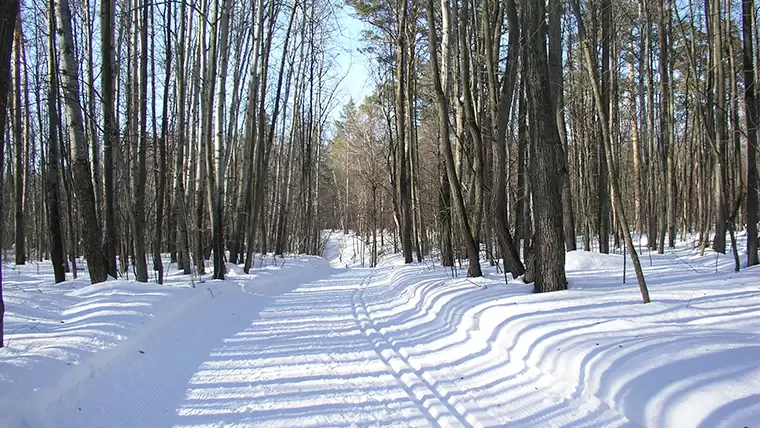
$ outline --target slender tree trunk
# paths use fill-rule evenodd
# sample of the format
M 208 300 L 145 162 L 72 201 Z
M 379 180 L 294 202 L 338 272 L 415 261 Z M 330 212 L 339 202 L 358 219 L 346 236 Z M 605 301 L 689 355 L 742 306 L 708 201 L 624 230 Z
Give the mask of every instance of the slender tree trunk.
M 602 136 L 597 134 L 598 142 L 598 179 L 597 186 L 599 202 L 598 201 L 599 249 L 600 253 L 609 253 L 610 216 L 609 173 L 607 159 L 612 157 L 612 153 L 606 149 Z M 607 113 L 605 116 L 609 119 L 610 103 L 610 69 L 611 9 L 611 0 L 601 0 L 602 30 L 601 77 L 600 82 L 602 103 Z M 602 122 L 599 116 L 600 126 L 610 129 L 611 124 Z M 594 60 L 594 67 L 597 67 Z
M 492 103 L 497 111 L 492 115 L 495 136 L 494 140 L 496 159 L 494 178 L 494 185 L 491 198 L 491 212 L 493 225 L 505 267 L 516 278 L 524 273 L 524 267 L 519 257 L 519 252 L 509 231 L 507 197 L 506 178 L 508 174 L 506 146 L 506 137 L 507 123 L 511 114 L 512 100 L 517 82 L 517 71 L 519 67 L 520 33 L 519 21 L 515 4 L 515 0 L 507 0 L 505 5 L 506 13 L 509 24 L 509 43 L 507 57 L 507 67 L 502 83 L 500 94 L 500 98 L 496 101 L 496 92 L 495 59 L 490 59 L 488 63 L 492 69 L 489 73 Z M 492 46 L 486 47 L 489 56 L 494 57 Z
M 659 212 L 659 233 L 657 250 L 659 254 L 664 254 L 665 237 L 670 225 L 670 216 L 671 210 L 675 210 L 674 202 L 669 199 L 669 152 L 672 139 L 672 122 L 670 116 L 670 86 L 668 35 L 665 17 L 666 12 L 665 0 L 660 0 L 659 4 L 658 35 L 658 40 L 660 47 L 660 58 L 659 62 L 661 100 L 660 107 L 660 129 L 658 143 L 660 150 L 659 170 L 660 174 L 658 197 Z M 672 234 L 669 239 L 673 240 Z
M 564 0 L 550 0 L 549 5 L 548 36 L 548 56 L 549 74 L 551 82 L 550 87 L 554 103 L 556 120 L 560 139 L 563 150 L 559 160 L 560 168 L 559 172 L 562 186 L 563 227 L 565 239 L 565 251 L 576 251 L 575 226 L 575 217 L 573 209 L 570 178 L 567 165 L 568 149 L 567 127 L 565 117 L 564 82 L 562 60 L 562 40 L 561 21 L 564 14 Z
M 713 67 L 715 86 L 715 162 L 713 182 L 713 188 L 715 201 L 715 239 L 713 243 L 713 250 L 719 253 L 725 254 L 726 248 L 726 238 L 728 211 L 726 190 L 727 176 L 727 145 L 725 84 L 724 69 L 724 62 L 722 58 L 723 41 L 722 28 L 722 16 L 720 4 L 720 0 L 710 0 L 712 4 L 708 16 L 712 17 L 712 38 L 711 43 L 714 62 Z
M 186 167 L 185 163 L 186 135 L 186 99 L 187 93 L 185 37 L 187 33 L 186 2 L 181 2 L 179 16 L 180 24 L 179 41 L 177 49 L 177 104 L 178 108 L 177 137 L 177 147 L 175 167 L 175 212 L 177 219 L 178 230 L 177 234 L 179 250 L 178 265 L 185 275 L 191 273 L 190 253 L 188 224 L 189 220 L 189 210 L 187 205 L 185 179 Z
M 755 73 L 753 58 L 752 10 L 754 6 L 752 0 L 742 0 L 743 54 L 744 78 L 745 119 L 747 126 L 747 182 L 746 186 L 747 198 L 747 248 L 748 266 L 758 265 L 758 232 L 757 228 L 758 216 L 758 195 L 757 182 L 758 182 L 756 161 L 758 140 L 757 136 L 758 122 L 758 116 L 756 100 Z
M 408 42 L 406 36 L 406 31 L 408 15 L 408 0 L 397 0 L 399 11 L 398 30 L 396 36 L 396 125 L 399 172 L 399 196 L 401 215 L 400 229 L 402 246 L 405 263 L 411 263 L 413 258 L 412 251 L 412 228 L 411 205 L 411 192 L 408 173 L 409 165 L 406 147 L 407 141 L 405 109 L 406 79 L 406 71 L 408 64 Z
M 226 269 L 225 264 L 224 215 L 225 181 L 227 162 L 231 145 L 229 141 L 225 141 L 225 133 L 226 87 L 227 72 L 228 68 L 230 5 L 228 0 L 223 0 L 221 7 L 221 19 L 219 32 L 220 66 L 218 77 L 218 94 L 216 118 L 216 128 L 214 168 L 216 173 L 214 188 L 210 185 L 209 189 L 214 192 L 211 198 L 212 212 L 212 237 L 214 260 L 214 279 L 224 279 Z M 216 78 L 216 74 L 209 74 L 209 78 Z M 212 54 L 212 61 L 216 61 L 216 56 Z M 212 44 L 212 53 L 217 49 Z M 210 69 L 215 71 L 215 66 Z
M 60 160 L 58 134 L 59 120 L 57 107 L 58 103 L 58 70 L 56 60 L 58 56 L 55 47 L 55 17 L 53 4 L 51 1 L 48 10 L 48 64 L 49 84 L 47 97 L 48 117 L 48 149 L 46 183 L 48 225 L 51 243 L 51 259 L 54 269 L 55 283 L 66 281 L 65 258 L 63 243 L 62 224 L 60 216 L 59 166 Z
M 24 208 L 25 198 L 25 169 L 26 147 L 24 139 L 23 122 L 22 91 L 22 81 L 21 77 L 23 41 L 22 23 L 19 15 L 15 31 L 15 40 L 14 45 L 15 49 L 14 76 L 15 87 L 14 94 L 14 123 L 13 127 L 14 139 L 15 165 L 15 265 L 24 265 L 26 261 Z M 0 132 L 5 132 L 1 128 Z
M 113 151 L 118 137 L 114 114 L 114 73 L 113 69 L 114 59 L 113 41 L 114 37 L 114 0 L 101 0 L 100 20 L 101 24 L 101 47 L 102 69 L 101 80 L 104 130 L 103 134 L 104 188 L 104 252 L 108 276 L 117 277 L 116 252 L 115 207 L 114 197 L 117 191 L 114 176 L 116 165 L 113 158 Z
M 642 195 L 644 194 L 643 189 L 641 169 L 641 135 L 639 131 L 639 113 L 637 101 L 638 96 L 636 92 L 632 90 L 630 92 L 631 118 L 630 120 L 631 126 L 632 164 L 634 185 L 634 209 L 635 213 L 634 220 L 635 230 L 641 233 L 644 231 L 644 220 L 646 217 L 643 212 Z M 637 88 L 637 82 L 635 73 L 635 69 L 631 64 L 629 73 L 630 80 L 629 83 L 631 88 Z M 633 57 L 631 63 L 634 64 Z
M 135 167 L 132 184 L 133 204 L 132 226 L 135 275 L 138 282 L 148 282 L 148 273 L 146 257 L 146 200 L 147 166 L 148 134 L 147 130 L 148 74 L 148 34 L 149 28 L 148 21 L 150 5 L 145 3 L 135 13 L 140 13 L 140 18 L 139 83 L 139 128 L 137 136 Z
M 91 151 L 92 169 L 94 184 L 96 208 L 98 215 L 98 219 L 102 221 L 103 215 L 102 209 L 103 205 L 103 181 L 100 150 L 100 140 L 98 134 L 98 129 L 96 109 L 96 93 L 94 69 L 94 47 L 93 43 L 94 27 L 94 4 L 91 8 L 90 0 L 84 0 L 82 6 L 84 13 L 85 27 L 87 32 L 85 38 L 87 66 L 85 71 L 86 105 L 87 111 L 86 118 L 86 131 L 90 140 Z
M 159 137 L 154 135 L 154 138 L 158 138 L 158 151 L 153 155 L 158 157 L 156 175 L 156 221 L 154 249 L 153 257 L 154 259 L 154 268 L 158 274 L 158 283 L 163 285 L 164 277 L 164 271 L 161 251 L 163 244 L 163 224 L 167 166 L 166 157 L 166 143 L 168 135 L 168 108 L 171 74 L 172 52 L 171 43 L 167 43 L 165 54 L 165 76 L 163 96 L 161 133 Z M 166 16 L 166 39 L 170 39 L 171 20 L 172 14 L 170 6 L 165 12 Z

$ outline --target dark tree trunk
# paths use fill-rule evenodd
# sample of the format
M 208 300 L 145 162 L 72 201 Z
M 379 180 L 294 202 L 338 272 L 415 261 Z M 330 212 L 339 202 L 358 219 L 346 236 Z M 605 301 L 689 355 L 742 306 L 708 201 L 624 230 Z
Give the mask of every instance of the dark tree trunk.
M 613 154 L 606 151 L 602 135 L 597 135 L 598 141 L 598 201 L 599 249 L 601 253 L 609 253 L 610 215 L 610 202 L 607 160 Z M 610 45 L 611 7 L 610 0 L 601 0 L 602 28 L 601 81 L 601 94 L 603 107 L 609 112 L 610 100 Z M 601 127 L 609 127 L 609 123 L 601 123 Z
M 747 202 L 747 248 L 748 266 L 758 265 L 758 232 L 757 228 L 758 214 L 757 164 L 756 166 L 758 117 L 756 97 L 752 25 L 752 14 L 754 5 L 752 0 L 742 0 L 743 53 L 744 77 L 745 117 L 747 124 Z
M 396 110 L 397 153 L 399 168 L 399 179 L 398 186 L 401 218 L 400 227 L 403 254 L 406 263 L 411 263 L 413 259 L 412 247 L 411 191 L 409 177 L 409 165 L 406 147 L 407 142 L 405 105 L 406 91 L 406 72 L 408 57 L 408 42 L 406 38 L 406 30 L 408 15 L 407 0 L 399 0 L 400 7 L 398 29 L 396 37 Z
M 554 103 L 556 120 L 560 139 L 563 150 L 558 161 L 560 165 L 559 175 L 561 180 L 562 191 L 563 227 L 565 238 L 565 247 L 566 251 L 576 250 L 575 228 L 575 217 L 573 209 L 570 178 L 567 166 L 568 146 L 565 116 L 564 87 L 562 60 L 562 41 L 561 22 L 564 11 L 564 0 L 551 0 L 549 4 L 549 15 L 548 60 L 552 97 Z
M 57 55 L 55 45 L 55 20 L 54 9 L 51 1 L 51 6 L 48 11 L 48 66 L 49 82 L 47 106 L 48 108 L 49 124 L 46 182 L 48 228 L 50 235 L 50 247 L 51 259 L 54 269 L 55 283 L 66 281 L 65 260 L 63 242 L 62 225 L 60 213 L 59 169 L 60 157 L 58 135 L 59 120 L 57 107 L 58 101 L 58 71 L 56 61 Z
M 164 93 L 162 111 L 161 135 L 157 143 L 158 149 L 154 156 L 158 156 L 158 166 L 156 174 L 156 221 L 154 251 L 154 269 L 158 274 L 158 283 L 163 285 L 164 277 L 163 261 L 161 255 L 163 232 L 164 209 L 166 182 L 167 165 L 166 158 L 166 148 L 168 133 L 168 105 L 169 97 L 165 94 L 168 94 L 170 87 L 172 55 L 171 43 L 168 43 L 166 47 Z M 172 14 L 171 8 L 167 8 L 166 13 L 166 29 L 167 33 L 166 38 L 170 39 L 171 20 Z
M 15 31 L 15 53 L 14 80 L 15 84 L 14 97 L 14 123 L 15 179 L 15 265 L 24 265 L 26 261 L 24 208 L 25 200 L 25 169 L 26 147 L 23 128 L 22 83 L 21 73 L 22 63 L 23 36 L 20 15 Z
M 542 2 L 523 0 L 524 22 L 525 33 L 533 35 L 526 42 L 523 62 L 526 79 L 531 142 L 532 146 L 530 164 L 530 171 L 535 221 L 535 233 L 534 252 L 536 267 L 535 292 L 546 292 L 566 289 L 564 239 L 562 210 L 557 210 L 557 204 L 561 202 L 561 183 L 558 174 L 548 174 L 547 171 L 558 171 L 561 146 L 556 118 L 553 108 L 546 108 L 553 105 L 551 96 L 546 41 L 545 7 Z
M 5 128 L 7 119 L 7 104 L 11 78 L 10 71 L 10 64 L 16 20 L 19 12 L 19 0 L 8 0 L 0 3 L 0 182 L 2 182 L 4 169 Z M 4 318 L 5 308 L 2 290 L 2 267 L 0 262 L 0 347 L 4 347 Z M 4 210 L 2 199 L 0 197 L 0 219 Z M 0 249 L 3 249 L 2 228 L 0 228 Z
M 114 145 L 117 140 L 117 130 L 115 125 L 114 108 L 114 73 L 113 68 L 114 58 L 113 45 L 114 17 L 113 0 L 101 0 L 101 43 L 102 71 L 101 78 L 104 128 L 103 139 L 104 183 L 105 187 L 104 198 L 104 253 L 106 261 L 108 276 L 117 277 L 116 252 L 115 207 L 114 197 L 116 192 L 114 176 L 114 171 L 116 167 L 113 156 Z

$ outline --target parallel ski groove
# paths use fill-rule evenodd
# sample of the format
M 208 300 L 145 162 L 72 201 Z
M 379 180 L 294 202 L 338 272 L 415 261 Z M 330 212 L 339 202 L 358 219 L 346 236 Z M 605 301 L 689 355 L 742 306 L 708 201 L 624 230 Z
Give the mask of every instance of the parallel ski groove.
M 354 293 L 353 298 L 353 309 L 357 325 L 370 343 L 377 354 L 394 374 L 398 381 L 416 403 L 421 403 L 426 412 L 441 426 L 484 427 L 482 423 L 458 401 L 454 403 L 454 397 L 452 393 L 441 386 L 426 373 L 417 369 L 409 362 L 408 355 L 404 355 L 375 325 L 369 313 L 363 295 L 364 289 L 371 281 L 374 275 L 374 270 L 360 285 Z M 421 395 L 414 392 L 423 389 Z M 442 408 L 438 412 L 434 408 Z M 427 405 L 428 401 L 434 404 Z

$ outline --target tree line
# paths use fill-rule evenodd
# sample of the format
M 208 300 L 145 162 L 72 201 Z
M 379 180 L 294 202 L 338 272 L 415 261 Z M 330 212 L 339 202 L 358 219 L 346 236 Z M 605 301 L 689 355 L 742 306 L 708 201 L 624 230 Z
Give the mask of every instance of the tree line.
M 740 266 L 734 231 L 747 228 L 747 265 L 757 264 L 757 166 L 758 4 L 752 0 L 457 0 L 346 0 L 346 4 L 320 0 L 50 0 L 43 2 L 0 0 L 0 249 L 12 251 L 15 265 L 51 259 L 57 283 L 77 275 L 83 258 L 93 284 L 117 276 L 164 283 L 163 254 L 186 276 L 210 272 L 223 280 L 228 262 L 252 268 L 257 253 L 320 253 L 323 229 L 355 230 L 371 247 L 372 265 L 387 238 L 409 263 L 433 257 L 446 267 L 464 262 L 469 276 L 480 276 L 482 258 L 516 277 L 521 276 L 539 292 L 566 289 L 565 252 L 580 248 L 605 252 L 623 246 L 632 259 L 644 303 L 650 300 L 638 257 L 644 244 L 660 254 L 686 236 L 697 236 L 698 246 L 724 253 L 731 247 Z M 345 105 L 334 124 L 330 115 L 338 104 L 338 38 L 342 6 L 367 24 L 362 50 L 373 70 L 371 96 Z
M 738 269 L 744 256 L 748 265 L 757 264 L 757 131 L 758 3 L 751 0 L 675 1 L 671 0 L 421 1 L 347 0 L 359 18 L 368 24 L 365 53 L 374 65 L 376 86 L 372 97 L 345 106 L 330 148 L 334 174 L 335 226 L 362 231 L 368 243 L 376 241 L 375 226 L 397 230 L 406 261 L 435 254 L 445 267 L 467 258 L 470 276 L 479 276 L 482 257 L 535 285 L 536 292 L 565 289 L 564 252 L 580 248 L 606 253 L 621 247 L 631 256 L 644 303 L 650 300 L 638 257 L 641 251 L 665 252 L 680 239 L 692 239 L 701 252 L 710 247 L 721 254 L 732 249 Z M 747 229 L 747 254 L 739 255 L 734 232 Z M 375 159 L 385 160 L 387 178 L 378 181 Z M 362 160 L 349 165 L 340 160 L 351 156 Z

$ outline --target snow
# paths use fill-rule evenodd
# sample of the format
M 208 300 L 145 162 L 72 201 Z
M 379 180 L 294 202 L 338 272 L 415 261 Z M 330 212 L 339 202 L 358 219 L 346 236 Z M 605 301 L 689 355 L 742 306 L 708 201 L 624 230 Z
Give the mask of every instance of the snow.
M 49 266 L 5 267 L 8 347 L 0 351 L 0 427 L 189 427 L 456 426 L 717 427 L 756 426 L 760 414 L 760 268 L 753 267 L 734 274 L 732 257 L 709 253 L 702 257 L 686 242 L 663 255 L 641 254 L 654 303 L 642 305 L 629 262 L 626 284 L 622 283 L 623 256 L 578 251 L 567 254 L 568 291 L 537 295 L 519 280 L 504 284 L 504 276 L 485 266 L 485 278 L 465 279 L 463 270 L 444 269 L 431 262 L 404 265 L 397 255 L 384 256 L 378 268 L 361 268 L 361 239 L 340 233 L 326 234 L 325 257 L 259 258 L 250 276 L 231 264 L 227 281 L 194 280 L 173 272 L 164 286 L 120 280 L 90 287 L 84 279 L 53 286 Z

